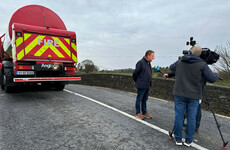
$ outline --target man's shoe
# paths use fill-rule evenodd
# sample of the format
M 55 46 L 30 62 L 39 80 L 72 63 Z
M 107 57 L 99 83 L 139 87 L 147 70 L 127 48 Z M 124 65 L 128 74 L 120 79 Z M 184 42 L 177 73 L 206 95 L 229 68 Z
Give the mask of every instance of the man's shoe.
M 185 141 L 184 144 L 185 146 L 190 147 L 192 143 L 193 142 L 189 142 Z
M 142 113 L 138 113 L 137 115 L 136 113 L 136 117 L 142 120 L 145 118 L 140 114 Z
M 182 140 L 180 139 L 175 139 L 175 141 L 176 145 L 181 146 L 182 146 Z
M 145 113 L 144 115 L 143 113 L 143 116 L 149 119 L 152 119 L 152 117 L 149 113 Z

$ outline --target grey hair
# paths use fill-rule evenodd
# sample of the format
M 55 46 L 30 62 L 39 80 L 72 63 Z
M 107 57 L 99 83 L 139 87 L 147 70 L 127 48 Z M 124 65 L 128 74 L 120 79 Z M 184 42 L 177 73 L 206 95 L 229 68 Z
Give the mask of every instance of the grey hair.
M 147 50 L 145 54 L 145 56 L 148 56 L 152 54 L 153 53 L 155 52 L 152 50 Z

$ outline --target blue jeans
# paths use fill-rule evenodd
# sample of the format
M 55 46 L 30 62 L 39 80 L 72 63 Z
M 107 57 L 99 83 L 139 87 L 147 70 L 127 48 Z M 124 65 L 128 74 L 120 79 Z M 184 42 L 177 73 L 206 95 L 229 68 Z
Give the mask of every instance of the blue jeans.
M 149 88 L 138 88 L 137 91 L 137 95 L 136 102 L 135 107 L 136 105 L 136 114 L 141 113 L 142 110 L 142 114 L 145 114 L 147 111 L 147 103 L 149 91 Z
M 197 112 L 196 121 L 196 129 L 199 129 L 200 125 L 200 123 L 202 115 L 201 108 L 201 104 L 199 104 Z
M 185 136 L 186 142 L 192 142 L 193 140 L 193 136 L 195 132 L 196 117 L 199 104 L 199 100 L 198 99 L 184 98 L 186 97 L 176 96 L 175 97 L 174 101 L 175 105 L 175 113 L 174 130 L 174 135 L 176 140 L 181 140 L 182 138 L 183 118 L 184 120 L 185 109 L 187 112 L 187 123 Z
M 201 108 L 201 104 L 199 104 L 196 117 L 196 125 L 195 129 L 199 129 L 202 115 Z M 184 119 L 184 121 L 187 117 L 187 112 L 185 112 Z

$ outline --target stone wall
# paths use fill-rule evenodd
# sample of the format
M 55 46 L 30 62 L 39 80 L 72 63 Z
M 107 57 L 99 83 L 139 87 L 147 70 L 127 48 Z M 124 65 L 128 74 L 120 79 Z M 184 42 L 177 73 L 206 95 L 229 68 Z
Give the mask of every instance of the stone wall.
M 105 87 L 122 90 L 136 93 L 136 89 L 134 85 L 134 82 L 131 76 L 125 75 L 103 74 L 85 74 L 81 75 L 77 75 L 83 79 L 81 81 L 73 82 L 75 84 L 79 84 L 97 86 Z M 219 86 L 213 85 L 207 85 L 207 92 L 210 97 L 211 97 L 211 101 L 212 105 L 217 113 L 225 115 L 230 116 L 230 87 Z M 172 101 L 174 96 L 173 96 L 172 92 L 174 83 L 174 79 L 154 78 L 152 80 L 153 86 L 151 87 L 150 94 L 148 95 L 155 97 Z M 207 105 L 203 102 L 202 107 L 203 109 L 207 109 Z

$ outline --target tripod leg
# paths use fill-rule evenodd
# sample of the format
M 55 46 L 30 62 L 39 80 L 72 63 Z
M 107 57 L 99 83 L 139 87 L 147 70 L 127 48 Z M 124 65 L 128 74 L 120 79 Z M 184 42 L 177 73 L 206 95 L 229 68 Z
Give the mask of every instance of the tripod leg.
M 222 140 L 223 141 L 223 145 L 222 148 L 225 149 L 226 149 L 226 147 L 228 143 L 227 141 L 226 143 L 223 137 L 222 133 L 220 129 L 220 126 L 217 120 L 215 113 L 211 104 L 209 102 L 209 108 L 210 108 L 212 113 L 214 117 L 215 122 L 217 126 L 219 132 Z
M 169 133 L 169 139 L 172 140 L 174 139 L 172 135 L 174 131 L 175 125 L 170 133 L 170 130 Z

